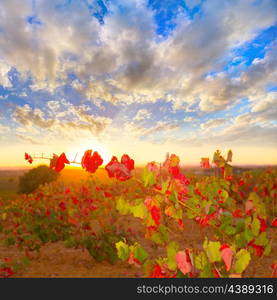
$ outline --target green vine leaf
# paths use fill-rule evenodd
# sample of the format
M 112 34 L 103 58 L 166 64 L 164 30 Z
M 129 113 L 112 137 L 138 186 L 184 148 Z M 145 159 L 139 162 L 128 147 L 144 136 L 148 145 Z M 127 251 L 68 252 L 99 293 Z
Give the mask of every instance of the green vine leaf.
M 148 257 L 148 253 L 146 252 L 144 248 L 139 245 L 135 248 L 134 253 L 134 257 L 139 260 L 139 261 L 143 263 Z
M 155 184 L 156 184 L 156 177 L 155 173 L 148 170 L 149 169 L 145 167 L 143 170 L 142 177 L 143 182 L 145 187 L 151 186 Z
M 130 252 L 129 246 L 125 243 L 122 241 L 120 241 L 115 244 L 116 245 L 117 253 L 118 257 L 122 260 L 125 261 L 129 258 Z
M 254 218 L 253 223 L 252 221 L 251 228 L 253 233 L 256 237 L 259 233 L 260 229 L 260 221 L 256 218 Z
M 171 242 L 167 247 L 168 266 L 169 269 L 172 270 L 176 270 L 177 265 L 176 262 L 176 253 L 177 253 L 179 249 L 179 245 L 175 242 Z
M 220 242 L 207 241 L 207 239 L 204 243 L 203 248 L 204 248 L 206 252 L 210 262 L 213 263 L 213 262 L 217 262 L 221 261 L 221 254 L 220 249 L 221 245 Z
M 237 273 L 241 274 L 247 267 L 251 259 L 250 253 L 245 249 L 241 249 L 240 251 L 236 253 L 235 259 L 235 263 L 234 267 L 235 273 Z

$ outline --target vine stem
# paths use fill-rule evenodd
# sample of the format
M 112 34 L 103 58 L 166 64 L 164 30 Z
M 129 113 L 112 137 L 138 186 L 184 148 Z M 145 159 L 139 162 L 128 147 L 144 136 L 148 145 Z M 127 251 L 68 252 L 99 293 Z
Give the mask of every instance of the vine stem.
M 136 181 L 141 184 L 143 184 L 143 182 L 137 178 L 135 177 L 130 178 Z
M 220 232 L 229 242 L 233 242 L 232 241 L 228 235 L 221 230 L 215 225 L 211 224 L 208 225 L 214 228 Z M 182 202 L 178 200 L 178 203 L 182 205 L 186 208 L 190 209 L 192 211 L 197 214 L 199 212 L 197 212 L 192 208 L 189 206 L 188 206 Z
M 273 220 L 275 217 L 275 196 L 273 199 Z
M 43 159 L 50 160 L 53 158 L 41 156 L 35 156 L 35 155 L 31 157 L 34 159 Z M 73 161 L 70 161 L 70 163 L 78 164 L 81 165 L 81 162 L 79 162 L 75 161 L 76 157 L 76 155 Z

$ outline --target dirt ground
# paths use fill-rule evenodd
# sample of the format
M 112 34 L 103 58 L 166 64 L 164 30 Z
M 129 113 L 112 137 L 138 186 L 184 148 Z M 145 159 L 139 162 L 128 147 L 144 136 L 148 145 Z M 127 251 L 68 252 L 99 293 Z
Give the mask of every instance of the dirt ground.
M 97 278 L 102 277 L 107 278 L 118 277 L 142 277 L 144 273 L 142 269 L 126 263 L 119 261 L 113 265 L 107 262 L 98 263 L 90 256 L 86 250 L 70 248 L 66 248 L 62 242 L 45 244 L 41 249 L 39 255 L 33 254 L 28 267 L 16 275 L 16 277 L 75 277 L 84 277 Z M 207 228 L 201 228 L 191 220 L 186 220 L 183 233 L 172 226 L 170 234 L 172 240 L 177 240 L 181 248 L 197 248 L 201 250 L 204 237 L 213 238 L 213 233 Z M 122 216 L 120 223 L 122 227 L 133 229 L 132 236 L 134 240 L 140 242 L 143 247 L 147 250 L 151 257 L 156 257 L 160 255 L 165 255 L 165 247 L 156 247 L 151 241 L 145 240 L 143 234 L 144 230 L 142 225 L 138 219 L 130 216 Z M 253 259 L 243 275 L 245 277 L 270 277 L 271 271 L 271 265 L 273 260 L 277 258 L 277 240 L 272 244 L 272 253 L 268 256 L 261 259 L 253 258 Z M 0 243 L 0 258 L 9 257 L 15 259 L 23 257 L 24 253 L 12 246 L 8 247 L 4 246 Z M 268 228 L 268 233 L 270 238 L 276 233 L 276 229 Z M 0 242 L 3 240 L 3 236 L 0 236 Z

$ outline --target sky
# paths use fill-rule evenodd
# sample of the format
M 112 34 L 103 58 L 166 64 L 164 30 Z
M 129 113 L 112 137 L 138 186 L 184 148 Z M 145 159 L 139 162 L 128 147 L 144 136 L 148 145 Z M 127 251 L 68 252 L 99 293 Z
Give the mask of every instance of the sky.
M 100 152 L 106 164 L 113 154 L 119 157 L 126 152 L 140 165 L 152 161 L 162 162 L 167 152 L 179 155 L 182 165 L 199 164 L 201 157 L 212 157 L 214 151 L 220 149 L 225 156 L 230 148 L 233 152 L 233 164 L 277 164 L 277 0 L 77 0 L 0 0 L 0 167 L 25 165 L 24 152 L 48 155 L 64 153 L 71 159 L 80 160 L 84 151 L 90 149 Z

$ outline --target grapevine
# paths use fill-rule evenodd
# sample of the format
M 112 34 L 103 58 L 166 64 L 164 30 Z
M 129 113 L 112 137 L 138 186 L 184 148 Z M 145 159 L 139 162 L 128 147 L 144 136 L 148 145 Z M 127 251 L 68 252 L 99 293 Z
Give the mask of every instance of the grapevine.
M 87 172 L 91 174 L 88 181 L 78 185 L 67 186 L 61 181 L 42 185 L 33 193 L 20 196 L 12 201 L 0 201 L 1 230 L 4 236 L 5 246 L 14 246 L 25 253 L 27 259 L 32 257 L 31 253 L 38 252 L 47 243 L 63 242 L 66 247 L 84 249 L 97 262 L 107 261 L 111 264 L 121 261 L 140 269 L 143 277 L 243 277 L 251 263 L 259 265 L 265 257 L 270 256 L 275 250 L 274 234 L 269 235 L 269 230 L 276 230 L 277 225 L 276 212 L 277 185 L 276 178 L 277 171 L 273 168 L 257 172 L 249 171 L 239 174 L 234 174 L 232 166 L 232 150 L 224 158 L 218 149 L 215 153 L 211 165 L 207 157 L 201 158 L 200 167 L 211 171 L 209 175 L 197 176 L 192 174 L 186 175 L 182 170 L 179 157 L 175 154 L 167 155 L 164 163 L 150 162 L 134 177 L 135 161 L 126 154 L 119 159 L 114 155 L 104 169 L 110 179 L 110 184 L 102 183 L 95 173 L 103 166 L 103 159 L 99 153 L 87 149 L 80 162 L 68 160 L 65 153 L 49 157 L 25 154 L 25 160 L 31 164 L 37 159 L 49 159 L 49 167 L 57 172 L 61 172 L 68 164 L 77 163 Z M 187 220 L 192 223 L 204 234 L 201 248 L 187 245 L 175 238 L 176 233 L 185 234 Z M 119 223 L 122 218 L 133 218 L 140 222 L 143 234 L 139 241 L 131 228 L 126 229 Z M 0 277 L 12 277 L 15 273 L 10 260 L 5 258 L 7 262 L 0 265 Z M 271 267 L 268 271 L 269 276 L 276 277 L 276 261 L 272 261 Z M 145 248 L 141 241 L 147 243 L 153 251 Z M 204 235 L 207 228 L 213 235 Z

